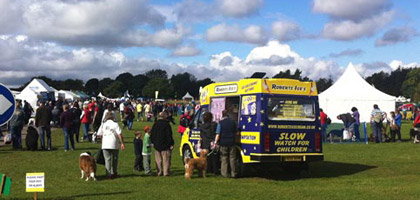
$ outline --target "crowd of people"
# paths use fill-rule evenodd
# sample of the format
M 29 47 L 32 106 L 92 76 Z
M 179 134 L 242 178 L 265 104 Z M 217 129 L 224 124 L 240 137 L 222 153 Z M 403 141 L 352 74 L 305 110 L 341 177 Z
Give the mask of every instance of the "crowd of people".
M 378 105 L 374 103 L 372 112 L 370 114 L 370 121 L 372 132 L 371 136 L 368 136 L 370 141 L 375 143 L 390 142 L 401 142 L 402 111 L 400 109 L 396 109 L 388 114 L 380 109 Z M 343 134 L 349 134 L 349 140 L 354 141 L 360 141 L 360 113 L 356 107 L 352 107 L 351 112 L 339 114 L 336 119 L 343 121 L 343 127 L 340 131 L 334 130 L 330 131 L 327 135 L 327 128 L 331 121 L 327 115 L 322 109 L 320 109 L 321 129 L 323 141 L 327 142 L 328 137 L 331 144 L 335 135 L 340 138 L 341 142 L 344 136 Z M 420 141 L 417 138 L 419 133 L 420 123 L 420 113 L 418 110 L 415 114 L 411 136 L 414 138 L 414 142 L 417 143 Z M 389 135 L 388 133 L 389 128 Z

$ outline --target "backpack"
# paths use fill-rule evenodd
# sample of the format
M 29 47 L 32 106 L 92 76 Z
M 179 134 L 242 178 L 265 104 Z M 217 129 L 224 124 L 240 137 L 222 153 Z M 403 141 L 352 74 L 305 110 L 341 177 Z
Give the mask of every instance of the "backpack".
M 331 119 L 328 117 L 327 116 L 326 123 L 326 124 L 330 125 L 331 123 Z
M 180 123 L 181 126 L 186 127 L 188 126 L 189 122 L 188 118 L 185 116 L 181 118 Z
M 376 112 L 374 116 L 374 122 L 377 123 L 377 124 L 382 123 L 382 113 L 380 112 Z

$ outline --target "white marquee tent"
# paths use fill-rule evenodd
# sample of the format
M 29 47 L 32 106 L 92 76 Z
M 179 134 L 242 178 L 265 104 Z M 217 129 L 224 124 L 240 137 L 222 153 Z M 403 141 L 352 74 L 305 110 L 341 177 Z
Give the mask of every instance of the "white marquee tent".
M 37 103 L 38 99 L 41 95 L 42 92 L 52 93 L 56 91 L 52 88 L 41 79 L 33 79 L 21 92 L 20 94 L 16 95 L 16 99 L 25 100 L 29 103 L 34 109 L 37 108 Z
M 73 102 L 75 100 L 79 100 L 80 98 L 81 97 L 71 91 L 65 90 L 60 90 L 56 92 L 55 93 L 55 98 L 58 99 L 60 97 L 62 97 L 69 102 Z
M 348 112 L 351 113 L 351 108 L 356 107 L 360 114 L 360 122 L 369 122 L 371 113 L 374 104 L 377 104 L 381 110 L 388 113 L 395 110 L 396 98 L 378 90 L 372 86 L 362 78 L 351 63 L 350 63 L 341 77 L 329 88 L 325 91 L 319 94 L 319 102 L 320 106 L 329 117 L 331 118 L 332 122 L 342 122 L 337 119 L 337 115 Z
M 182 98 L 184 100 L 191 101 L 195 98 L 187 92 Z

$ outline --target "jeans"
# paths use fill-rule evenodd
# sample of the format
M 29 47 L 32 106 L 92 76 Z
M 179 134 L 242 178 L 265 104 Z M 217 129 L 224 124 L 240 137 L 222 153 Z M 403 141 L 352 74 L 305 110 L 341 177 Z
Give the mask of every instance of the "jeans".
M 128 130 L 131 130 L 133 125 L 133 120 L 127 120 L 127 126 Z
M 168 176 L 170 175 L 171 157 L 171 150 L 159 151 L 156 150 L 155 153 L 156 164 L 157 174 L 158 176 L 165 175 L 163 176 Z
M 146 175 L 150 175 L 151 173 L 151 155 L 143 155 L 143 165 L 145 172 Z
M 86 140 L 91 141 L 90 135 L 88 133 L 89 129 L 89 125 L 91 125 L 87 123 L 85 124 L 84 122 L 83 127 L 83 140 Z
M 103 153 L 104 155 L 106 172 L 107 176 L 113 175 L 117 175 L 118 162 L 118 158 L 119 150 L 117 149 L 103 149 Z
M 79 142 L 79 137 L 80 127 L 80 123 L 79 123 L 75 124 L 75 125 L 73 129 L 73 134 L 74 132 L 73 136 L 75 136 L 76 140 L 76 142 Z
M 143 166 L 143 157 L 140 153 L 139 155 L 135 155 L 134 168 L 134 170 L 138 171 L 142 171 L 144 169 Z
M 382 124 L 378 124 L 375 122 L 373 122 L 372 125 L 373 130 L 373 134 L 377 143 L 381 143 L 382 141 Z
M 22 127 L 20 126 L 14 126 L 10 127 L 10 128 L 12 139 L 12 144 L 14 149 L 18 149 L 22 148 L 22 139 L 21 135 Z
M 322 126 L 321 124 L 321 134 L 322 140 L 323 142 L 327 142 L 327 126 L 328 126 L 327 124 L 323 124 Z
M 52 146 L 51 137 L 51 131 L 50 127 L 40 127 L 39 130 L 40 134 L 41 148 L 45 150 L 45 136 L 44 138 L 45 133 L 46 133 L 48 149 L 51 150 Z
M 220 147 L 221 155 L 221 175 L 224 177 L 228 177 L 228 165 L 230 164 L 231 173 L 231 177 L 233 178 L 237 176 L 236 167 L 236 162 L 237 150 L 235 146 L 228 147 L 224 146 L 222 146 Z
M 357 141 L 360 141 L 360 133 L 359 128 L 360 124 L 356 124 L 355 122 L 354 127 L 354 133 Z
M 74 149 L 74 145 L 73 130 L 71 128 L 67 128 L 63 127 L 64 137 L 64 141 L 65 139 L 64 144 L 65 150 L 69 150 L 69 146 L 68 141 L 70 138 L 71 148 Z

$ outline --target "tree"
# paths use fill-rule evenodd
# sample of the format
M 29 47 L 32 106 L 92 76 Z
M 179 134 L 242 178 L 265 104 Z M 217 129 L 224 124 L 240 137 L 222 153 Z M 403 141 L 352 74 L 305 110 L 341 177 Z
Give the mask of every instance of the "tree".
M 140 74 L 135 76 L 134 76 L 130 83 L 131 86 L 133 91 L 132 90 L 132 95 L 136 96 L 138 97 L 142 95 L 142 91 L 144 87 L 147 83 L 149 80 L 146 75 Z
M 88 80 L 85 85 L 85 90 L 89 95 L 96 94 L 96 95 L 99 94 L 100 90 L 99 84 L 99 80 L 95 78 L 91 78 L 93 79 Z
M 302 77 L 302 71 L 298 69 L 295 70 L 294 74 L 291 74 L 290 68 L 289 70 L 288 68 L 285 72 L 281 71 L 277 74 L 272 78 L 287 78 L 294 79 L 302 81 L 310 81 L 310 79 L 309 78 L 305 76 L 306 77 Z
M 151 80 L 143 87 L 142 93 L 145 97 L 154 98 L 155 96 L 155 91 L 159 91 L 159 98 L 169 98 L 173 96 L 172 89 L 172 87 L 167 79 L 160 78 L 156 78 Z
M 420 95 L 420 82 L 419 84 L 420 78 L 420 68 L 417 68 L 413 69 L 408 73 L 406 78 L 402 85 L 402 86 L 401 90 L 404 96 L 407 97 L 411 98 L 415 101 L 419 101 L 420 99 L 420 98 L 417 97 Z
M 104 91 L 105 87 L 106 88 L 114 82 L 115 81 L 110 78 L 105 78 L 99 81 L 99 91 Z
M 333 82 L 333 81 L 330 76 L 330 78 L 326 79 L 327 78 L 321 78 L 318 80 L 316 82 L 318 93 L 320 93 L 326 90 L 331 86 L 332 86 Z
M 122 96 L 124 90 L 124 86 L 122 82 L 118 81 L 113 81 L 112 84 L 111 84 L 102 91 L 104 91 L 104 95 L 109 97 L 114 98 Z
M 191 94 L 196 88 L 196 78 L 191 74 L 186 72 L 184 73 L 180 73 L 172 76 L 170 80 L 170 83 L 174 90 L 174 94 L 175 98 L 180 98 L 188 92 Z
M 168 76 L 166 71 L 165 70 L 157 69 L 152 69 L 154 70 L 147 71 L 145 74 L 145 76 L 149 78 L 149 80 L 156 79 L 154 78 L 168 79 Z

